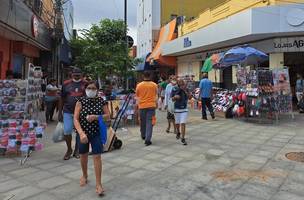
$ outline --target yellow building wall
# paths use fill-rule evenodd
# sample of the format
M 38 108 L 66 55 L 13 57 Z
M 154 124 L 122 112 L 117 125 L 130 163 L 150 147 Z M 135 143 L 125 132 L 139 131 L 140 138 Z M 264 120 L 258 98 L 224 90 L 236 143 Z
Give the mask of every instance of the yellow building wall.
M 218 21 L 226 18 L 230 16 L 251 8 L 268 6 L 271 5 L 289 4 L 300 3 L 304 3 L 304 0 L 234 0 L 218 1 L 212 0 L 213 3 L 211 7 L 208 1 L 200 1 L 205 2 L 203 7 L 204 7 L 194 20 L 187 22 L 183 24 L 178 27 L 178 33 L 179 37 L 187 34 L 209 25 Z
M 226 1 L 227 0 L 162 0 L 161 3 L 161 24 L 162 26 L 166 24 L 171 21 L 171 15 L 184 16 L 186 16 L 186 20 L 188 20 L 192 17 L 196 17 L 204 10 L 211 7 L 211 8 L 222 3 Z

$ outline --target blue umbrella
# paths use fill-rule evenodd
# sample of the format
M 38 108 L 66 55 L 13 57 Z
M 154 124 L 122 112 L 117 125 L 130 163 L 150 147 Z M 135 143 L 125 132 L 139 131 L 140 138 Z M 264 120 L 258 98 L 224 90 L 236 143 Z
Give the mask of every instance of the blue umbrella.
M 269 57 L 264 53 L 248 45 L 245 45 L 241 46 L 233 48 L 226 52 L 222 60 L 221 61 L 221 65 L 228 66 L 240 64 L 241 65 L 256 65 L 263 62 L 267 61 Z

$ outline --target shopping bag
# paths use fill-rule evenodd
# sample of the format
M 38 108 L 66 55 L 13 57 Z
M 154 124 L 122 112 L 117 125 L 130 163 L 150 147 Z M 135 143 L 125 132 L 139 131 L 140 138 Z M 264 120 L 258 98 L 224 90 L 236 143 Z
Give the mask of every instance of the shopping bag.
M 63 141 L 64 137 L 64 126 L 62 122 L 58 122 L 54 132 L 53 135 L 53 142 L 57 143 L 58 142 Z
M 171 98 L 170 100 L 169 98 L 168 103 L 168 109 L 167 107 L 168 112 L 172 113 L 173 115 L 174 113 L 174 109 L 175 111 L 174 104 L 174 103 Z
M 101 116 L 99 116 L 98 119 L 99 128 L 101 141 L 104 146 L 107 142 L 107 126 L 103 120 L 103 117 Z

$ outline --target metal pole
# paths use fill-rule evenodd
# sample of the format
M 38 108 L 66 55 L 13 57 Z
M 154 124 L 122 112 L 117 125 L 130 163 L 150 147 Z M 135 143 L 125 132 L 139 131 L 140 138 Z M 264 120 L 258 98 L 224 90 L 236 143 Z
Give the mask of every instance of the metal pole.
M 125 32 L 125 41 L 126 45 L 125 43 L 126 47 L 126 58 L 127 60 L 128 54 L 128 45 L 127 30 L 127 0 L 124 0 L 124 16 Z M 128 78 L 126 73 L 125 78 L 125 88 L 127 91 L 128 87 Z M 127 73 L 128 71 L 127 61 L 126 59 L 125 61 L 125 67 Z

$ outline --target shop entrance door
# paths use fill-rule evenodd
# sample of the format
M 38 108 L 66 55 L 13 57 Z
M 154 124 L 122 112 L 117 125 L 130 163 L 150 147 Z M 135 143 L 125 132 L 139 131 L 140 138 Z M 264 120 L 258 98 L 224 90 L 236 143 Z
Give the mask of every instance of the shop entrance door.
M 296 86 L 297 74 L 298 74 L 302 75 L 304 78 L 304 52 L 290 52 L 288 53 L 284 53 L 284 65 L 288 67 L 289 68 L 290 82 L 291 89 L 292 91 L 294 108 L 296 108 L 297 101 L 296 97 L 295 84 Z
M 232 67 L 228 67 L 224 69 L 223 72 L 223 88 L 225 89 L 232 90 L 233 88 L 232 72 Z

